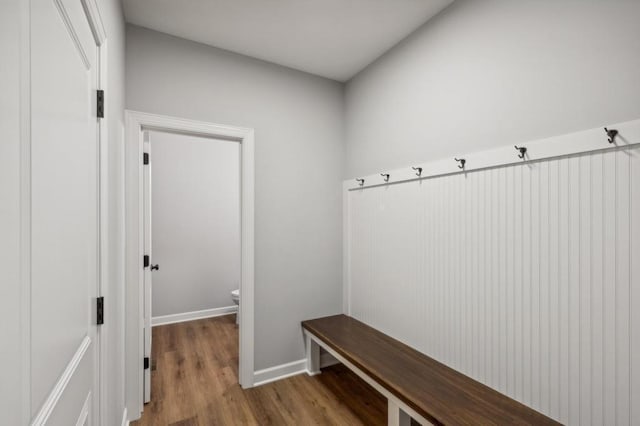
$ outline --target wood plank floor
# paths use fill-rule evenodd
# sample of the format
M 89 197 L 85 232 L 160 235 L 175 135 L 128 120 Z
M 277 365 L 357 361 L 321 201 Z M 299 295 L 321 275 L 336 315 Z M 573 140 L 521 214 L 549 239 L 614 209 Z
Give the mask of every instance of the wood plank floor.
M 210 426 L 216 425 L 385 425 L 387 418 L 386 399 L 342 365 L 337 365 L 324 369 L 321 375 L 310 377 L 303 374 L 255 388 L 244 390 L 237 384 L 238 364 L 238 333 L 234 314 L 220 317 L 163 326 L 153 327 L 152 401 L 145 408 L 142 418 L 132 425 Z

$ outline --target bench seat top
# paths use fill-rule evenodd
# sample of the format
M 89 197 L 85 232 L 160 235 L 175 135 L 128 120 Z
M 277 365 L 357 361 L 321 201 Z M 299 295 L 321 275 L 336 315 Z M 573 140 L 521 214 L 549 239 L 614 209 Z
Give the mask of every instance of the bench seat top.
M 431 358 L 355 319 L 345 315 L 336 315 L 327 317 L 303 321 L 301 326 L 350 362 L 426 419 L 435 424 L 457 425 L 462 424 L 486 425 L 523 424 L 541 425 L 560 424 L 538 412 L 457 371 Z

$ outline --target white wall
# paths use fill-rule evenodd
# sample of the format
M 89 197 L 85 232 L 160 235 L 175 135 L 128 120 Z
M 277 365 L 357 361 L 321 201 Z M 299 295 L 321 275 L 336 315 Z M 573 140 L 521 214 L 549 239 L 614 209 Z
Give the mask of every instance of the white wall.
M 627 1 L 615 2 L 548 2 L 495 0 L 482 2 L 458 0 L 349 82 L 346 89 L 346 135 L 347 147 L 346 174 L 348 178 L 485 149 L 640 118 L 640 53 L 640 3 Z
M 239 288 L 240 274 L 240 143 L 201 137 L 150 131 L 152 187 L 152 264 L 160 264 L 160 269 L 153 272 L 152 307 L 153 317 L 233 306 L 230 291 Z
M 138 27 L 127 26 L 127 108 L 142 111 L 255 129 L 255 370 L 302 359 L 303 349 L 300 320 L 341 312 L 341 183 L 343 167 L 342 85 L 328 80 Z

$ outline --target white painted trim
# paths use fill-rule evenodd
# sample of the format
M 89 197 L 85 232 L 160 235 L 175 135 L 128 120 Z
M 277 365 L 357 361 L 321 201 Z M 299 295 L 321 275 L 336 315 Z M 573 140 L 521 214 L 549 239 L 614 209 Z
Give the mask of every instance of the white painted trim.
M 254 159 L 254 133 L 253 129 L 246 129 L 241 144 L 241 272 L 239 318 L 239 383 L 244 389 L 253 387 L 254 359 L 254 255 L 255 250 L 254 227 L 255 192 Z
M 118 282 L 109 276 L 109 243 L 112 231 L 109 227 L 109 153 L 108 120 L 114 119 L 105 114 L 105 118 L 99 118 L 98 122 L 99 178 L 98 186 L 99 214 L 98 218 L 99 236 L 99 248 L 98 269 L 99 273 L 98 296 L 110 296 L 115 293 L 107 291 L 108 282 Z M 96 334 L 96 344 L 98 356 L 98 385 L 97 394 L 98 406 L 94 411 L 100 424 L 104 423 L 105 415 L 104 411 L 108 405 L 107 397 L 108 389 L 106 378 L 111 376 L 108 371 L 108 336 L 112 329 L 112 322 L 108 321 L 98 328 Z M 99 71 L 98 88 L 106 91 L 107 81 L 107 54 L 108 50 L 106 39 L 102 39 L 101 43 L 98 47 L 99 51 Z M 105 102 L 105 112 L 109 104 L 109 96 Z M 124 334 L 119 336 L 124 342 Z M 111 333 L 112 336 L 117 336 L 117 333 Z
M 125 305 L 126 311 L 126 352 L 125 357 L 126 381 L 125 386 L 126 402 L 129 415 L 138 418 L 143 409 L 142 397 L 143 387 L 143 375 L 142 364 L 143 352 L 142 325 L 142 271 L 143 241 L 141 233 L 143 228 L 142 204 L 143 199 L 142 176 L 142 130 L 170 131 L 180 133 L 228 139 L 239 142 L 241 146 L 241 272 L 240 291 L 242 295 L 239 317 L 239 382 L 243 388 L 253 387 L 254 375 L 254 134 L 253 129 L 228 126 L 126 110 L 125 114 L 126 130 L 125 157 L 125 183 L 126 211 L 125 215 L 126 241 L 125 257 L 126 283 Z
M 105 118 L 98 118 L 98 149 L 99 155 L 98 186 L 99 214 L 98 218 L 99 236 L 99 250 L 98 267 L 99 273 L 98 296 L 110 296 L 114 294 L 107 291 L 108 282 L 118 282 L 109 277 L 109 243 L 112 231 L 109 227 L 109 148 L 110 144 L 108 132 L 108 123 L 116 118 L 108 116 L 109 95 L 105 101 Z M 108 342 L 107 335 L 118 336 L 111 332 L 113 322 L 107 321 L 107 323 L 97 329 L 96 340 L 98 359 L 98 388 L 96 389 L 98 405 L 94 410 L 94 418 L 98 418 L 98 424 L 104 423 L 106 417 L 105 410 L 108 405 L 107 397 L 108 385 L 106 378 L 111 376 L 108 370 Z M 108 42 L 103 28 L 101 35 L 94 32 L 99 51 L 98 64 L 98 88 L 107 92 L 108 48 Z M 88 15 L 92 28 L 103 25 L 92 20 L 99 19 L 98 5 L 95 5 L 95 15 Z M 124 335 L 119 335 L 122 340 L 124 340 Z M 92 3 L 94 0 L 86 0 Z
M 127 408 L 125 407 L 123 411 L 121 423 L 121 426 L 129 426 L 130 423 L 128 419 Z
M 422 425 L 431 425 L 431 423 L 424 418 L 390 392 L 376 381 L 343 357 L 313 334 L 307 330 L 303 330 L 306 335 L 340 362 L 346 366 L 385 397 L 396 405 L 402 410 Z
M 86 424 L 88 416 L 89 416 L 89 409 L 92 395 L 91 390 L 87 395 L 76 424 L 76 426 L 82 426 Z
M 142 223 L 143 225 L 140 236 L 142 243 L 142 253 L 150 259 L 154 261 L 152 246 L 152 218 L 153 212 L 151 211 L 152 201 L 152 171 L 153 163 L 149 163 L 146 167 L 142 166 L 143 172 L 142 195 Z M 143 315 L 142 319 L 143 327 L 143 357 L 152 360 L 152 333 L 151 329 L 152 305 L 152 298 L 153 276 L 150 264 L 148 268 L 143 268 L 143 281 L 141 282 L 143 303 Z M 143 369 L 143 403 L 147 403 L 151 401 L 151 368 Z M 142 131 L 142 144 L 143 154 L 152 155 L 150 143 L 150 132 Z
M 177 323 L 202 319 L 227 315 L 237 313 L 238 310 L 236 305 L 230 306 L 196 311 L 167 315 L 152 317 L 152 327 L 157 326 Z
M 350 272 L 350 246 L 349 231 L 350 227 L 349 216 L 349 193 L 350 182 L 344 180 L 343 185 L 343 227 L 342 231 L 343 251 L 343 263 L 342 267 L 343 271 L 343 313 L 347 315 L 351 315 L 351 287 L 345 284 L 349 282 Z
M 90 346 L 92 342 L 90 337 L 87 334 L 84 338 L 62 374 L 57 381 L 53 389 L 38 412 L 31 424 L 33 426 L 45 425 L 48 419 L 65 390 L 72 377 L 83 358 L 87 350 Z
M 311 376 L 319 374 L 318 372 L 310 372 L 307 368 L 307 358 L 299 360 L 260 370 L 256 371 L 254 374 L 254 387 L 277 381 L 283 379 L 297 375 L 302 373 L 306 373 Z M 328 352 L 323 351 L 320 355 L 320 368 L 323 368 L 338 364 L 341 362 Z
M 536 161 L 590 152 L 627 147 L 640 144 L 640 119 L 631 121 L 603 126 L 593 129 L 516 144 L 527 148 L 526 162 Z M 457 157 L 467 159 L 464 171 L 458 170 L 458 164 L 453 158 L 443 159 L 426 163 L 418 163 L 399 169 L 380 172 L 390 174 L 389 182 L 385 182 L 380 174 L 364 176 L 365 181 L 363 186 L 359 186 L 355 179 L 345 180 L 346 190 L 360 190 L 365 188 L 423 179 L 468 172 L 524 162 L 516 156 L 520 153 L 515 149 L 513 143 L 503 147 L 474 153 L 457 155 Z M 609 144 L 608 139 L 603 127 L 620 131 L 614 144 Z M 417 177 L 411 166 L 423 168 L 421 177 Z
M 310 335 L 306 334 L 305 338 L 306 370 L 308 375 L 316 375 L 321 373 L 320 362 L 320 348 L 310 337 Z
M 98 264 L 98 281 L 97 296 L 106 296 L 106 286 L 109 281 L 106 265 L 109 265 L 108 252 L 110 231 L 108 225 L 109 164 L 108 148 L 109 144 L 108 133 L 108 121 L 113 119 L 105 112 L 105 118 L 97 118 L 98 128 L 98 174 L 97 178 L 98 188 Z M 107 405 L 107 394 L 108 388 L 106 379 L 109 375 L 106 361 L 108 357 L 106 335 L 111 326 L 108 322 L 96 330 L 96 359 L 94 365 L 94 396 L 95 404 L 91 414 L 93 423 L 102 424 L 105 418 L 104 410 Z M 97 0 L 81 0 L 82 6 L 98 50 L 98 60 L 96 65 L 97 83 L 97 88 L 107 92 L 108 49 L 107 42 L 107 35 Z M 107 111 L 110 97 L 107 96 L 104 109 Z
M 264 369 L 256 371 L 254 374 L 254 386 L 258 386 L 273 382 L 307 372 L 306 363 L 306 359 L 307 358 L 287 363 Z
M 96 0 L 82 0 L 82 5 L 90 25 L 91 30 L 95 40 L 98 46 L 101 46 L 105 42 L 107 37 L 106 32 L 100 12 L 98 4 Z

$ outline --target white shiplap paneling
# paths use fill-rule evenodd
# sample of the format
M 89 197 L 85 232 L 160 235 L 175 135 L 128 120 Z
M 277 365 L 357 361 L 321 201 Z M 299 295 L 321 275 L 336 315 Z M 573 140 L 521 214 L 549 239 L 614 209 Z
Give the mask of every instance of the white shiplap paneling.
M 466 173 L 350 190 L 347 196 L 347 291 L 351 315 L 478 380 L 562 422 L 574 425 L 605 424 L 638 424 L 640 418 L 640 315 L 634 307 L 640 306 L 640 147 L 635 146 L 480 170 Z

